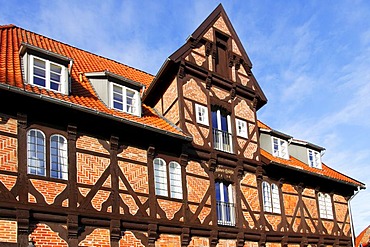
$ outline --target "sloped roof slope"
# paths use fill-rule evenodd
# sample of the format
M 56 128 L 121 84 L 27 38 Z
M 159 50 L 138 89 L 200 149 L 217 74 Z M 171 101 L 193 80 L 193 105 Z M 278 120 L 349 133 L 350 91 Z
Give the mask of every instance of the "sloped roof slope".
M 163 133 L 172 135 L 182 138 L 189 139 L 190 137 L 184 134 L 181 130 L 159 115 L 151 108 L 143 104 L 142 107 L 142 117 L 139 117 L 109 108 L 100 100 L 91 84 L 84 74 L 90 72 L 102 72 L 107 71 L 140 83 L 146 86 L 150 84 L 154 76 L 118 62 L 80 49 L 44 36 L 13 25 L 4 25 L 0 27 L 0 86 L 2 85 L 9 89 L 15 89 L 53 99 L 80 107 L 84 109 L 114 117 L 120 120 L 124 119 L 129 124 L 141 125 Z M 24 43 L 58 54 L 73 60 L 73 64 L 71 72 L 71 91 L 70 95 L 66 95 L 24 83 L 21 66 L 21 59 L 19 54 L 21 43 Z
M 362 245 L 362 247 L 366 247 L 370 246 L 370 225 L 364 229 L 356 238 L 356 245 L 354 246 L 359 247 L 361 243 Z
M 348 183 L 355 186 L 360 186 L 361 188 L 365 188 L 364 184 L 341 173 L 333 169 L 326 165 L 327 164 L 322 163 L 322 169 L 319 169 L 311 167 L 301 161 L 297 159 L 292 156 L 289 157 L 289 159 L 285 159 L 273 156 L 272 154 L 261 148 L 261 155 L 272 163 L 274 162 L 287 167 L 304 171 L 318 176 L 322 176 L 327 178 L 336 180 L 340 182 Z M 258 127 L 261 128 L 272 130 L 269 126 L 262 122 L 258 120 Z

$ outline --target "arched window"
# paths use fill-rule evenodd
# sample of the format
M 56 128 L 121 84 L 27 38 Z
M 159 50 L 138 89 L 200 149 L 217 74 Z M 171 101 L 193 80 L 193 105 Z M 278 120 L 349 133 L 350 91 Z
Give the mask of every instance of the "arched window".
M 270 185 L 270 184 L 264 181 L 263 183 L 262 181 L 263 197 L 263 205 L 264 211 L 268 212 L 272 212 L 271 192 Z
M 180 164 L 174 161 L 171 161 L 169 164 L 170 185 L 170 188 L 171 198 L 175 198 L 182 199 L 183 195 L 182 194 L 182 185 L 181 172 L 181 168 Z
M 275 184 L 271 184 L 271 190 L 272 200 L 272 204 L 273 212 L 276 213 L 281 213 L 280 204 L 279 189 L 277 185 Z
M 264 181 L 263 183 L 262 181 L 263 199 L 263 205 L 264 211 L 268 212 L 277 213 L 281 213 L 280 203 L 279 190 L 278 186 L 275 184 L 271 184 L 271 186 L 268 182 Z
M 167 184 L 167 180 L 166 163 L 163 159 L 159 158 L 155 158 L 153 161 L 154 167 L 155 191 L 156 196 L 157 195 L 168 196 Z
M 333 214 L 332 203 L 330 195 L 328 194 L 323 193 L 319 192 L 318 194 L 318 198 L 320 217 L 322 218 L 333 219 Z
M 65 137 L 59 134 L 52 134 L 51 136 L 47 134 L 49 131 L 44 132 L 38 129 L 30 129 L 27 133 L 27 170 L 28 174 L 36 175 L 60 179 L 67 180 L 68 178 L 68 163 L 67 140 Z M 45 157 L 49 157 L 48 159 Z
M 161 158 L 155 158 L 153 161 L 154 168 L 155 190 L 156 195 L 164 196 L 172 198 L 181 199 L 183 198 L 182 185 L 182 181 L 181 168 L 180 164 L 174 161 L 171 161 L 167 164 L 165 160 Z
M 67 142 L 66 138 L 60 135 L 56 134 L 51 136 L 50 141 L 50 177 L 55 178 L 63 179 L 67 180 L 68 178 L 68 169 L 67 148 Z
M 45 136 L 43 132 L 39 130 L 34 129 L 30 129 L 27 133 L 27 163 L 28 173 L 31 174 L 37 175 L 46 176 L 46 151 Z

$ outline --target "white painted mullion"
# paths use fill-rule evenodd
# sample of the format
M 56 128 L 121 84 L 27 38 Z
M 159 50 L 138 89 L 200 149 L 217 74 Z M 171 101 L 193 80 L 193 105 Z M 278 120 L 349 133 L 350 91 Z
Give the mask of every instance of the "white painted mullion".
M 219 150 L 223 150 L 223 138 L 221 122 L 221 114 L 220 110 L 217 110 L 217 126 L 219 131 L 217 132 L 218 142 L 219 140 L 218 144 L 218 148 Z
M 232 152 L 233 152 L 233 147 L 232 143 L 233 145 L 232 140 L 233 142 L 232 137 L 232 133 L 231 129 L 232 131 L 231 124 L 231 119 L 230 115 L 227 115 L 228 132 L 229 133 L 228 138 L 229 140 L 230 150 L 227 151 Z
M 45 63 L 45 87 L 49 89 L 51 89 L 50 76 L 51 72 L 50 65 L 50 61 L 44 61 Z
M 122 101 L 123 101 L 122 103 L 123 107 L 123 111 L 126 112 L 127 112 L 127 96 L 126 87 L 122 86 L 121 85 L 122 91 Z

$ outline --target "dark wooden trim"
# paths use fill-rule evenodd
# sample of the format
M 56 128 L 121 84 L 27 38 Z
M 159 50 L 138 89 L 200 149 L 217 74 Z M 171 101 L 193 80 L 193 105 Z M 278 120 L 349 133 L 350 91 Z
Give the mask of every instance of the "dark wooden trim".
M 156 153 L 155 147 L 151 146 L 150 146 L 147 151 L 148 173 L 149 192 L 149 196 L 148 201 L 149 199 L 149 205 L 150 217 L 155 218 L 156 218 L 157 205 L 155 191 L 155 183 L 154 172 L 153 161 L 155 157 L 155 151 Z
M 68 139 L 68 196 L 69 206 L 72 210 L 76 210 L 77 206 L 77 173 L 76 152 L 77 128 L 76 126 L 75 126 L 69 125 L 67 129 L 68 136 L 67 141 Z
M 17 243 L 4 242 L 0 242 L 0 247 L 17 247 L 18 246 Z

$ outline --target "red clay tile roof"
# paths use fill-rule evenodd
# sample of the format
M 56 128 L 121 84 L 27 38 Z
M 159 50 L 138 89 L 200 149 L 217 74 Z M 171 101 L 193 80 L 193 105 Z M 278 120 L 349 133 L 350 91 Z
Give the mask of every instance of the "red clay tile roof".
M 360 182 L 353 179 L 327 166 L 323 163 L 322 164 L 322 169 L 313 168 L 304 163 L 297 159 L 291 156 L 290 155 L 289 160 L 277 157 L 274 156 L 265 150 L 261 149 L 261 155 L 269 160 L 273 162 L 279 163 L 279 164 L 298 169 L 303 170 L 307 172 L 323 176 L 329 178 L 352 184 L 356 186 L 366 187 L 365 186 L 365 185 Z M 262 122 L 258 120 L 258 127 L 261 128 L 269 130 L 274 130 Z
M 364 229 L 356 238 L 356 243 L 355 247 L 359 247 L 360 243 L 364 247 L 370 246 L 370 225 Z
M 268 130 L 272 130 L 272 128 L 271 128 L 264 123 L 259 120 L 257 122 L 258 127 L 261 128 Z
M 91 53 L 49 38 L 21 28 L 13 25 L 0 26 L 0 83 L 15 87 L 25 91 L 43 95 L 80 106 L 89 109 L 117 117 L 126 119 L 132 122 L 142 124 L 164 132 L 183 137 L 189 138 L 178 128 L 171 124 L 149 107 L 143 104 L 143 116 L 139 117 L 108 108 L 99 98 L 89 81 L 83 74 L 89 72 L 102 72 L 108 70 L 113 73 L 138 82 L 148 87 L 153 80 L 154 76 L 115 61 Z M 56 53 L 69 58 L 73 59 L 73 64 L 71 74 L 72 79 L 70 95 L 61 94 L 30 85 L 23 82 L 19 49 L 22 42 Z M 82 72 L 82 82 L 78 78 Z

